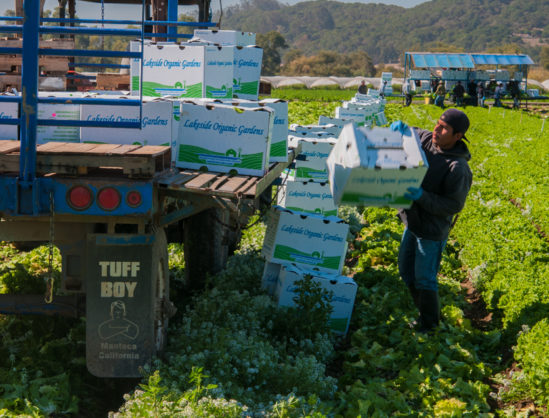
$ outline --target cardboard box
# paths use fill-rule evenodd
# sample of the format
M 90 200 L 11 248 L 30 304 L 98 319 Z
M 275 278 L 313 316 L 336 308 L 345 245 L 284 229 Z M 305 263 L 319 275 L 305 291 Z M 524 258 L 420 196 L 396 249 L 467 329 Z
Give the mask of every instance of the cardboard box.
M 147 145 L 157 145 L 172 146 L 172 118 L 173 107 L 170 101 L 157 98 L 143 98 L 142 109 L 141 129 L 125 128 L 109 128 L 81 127 L 81 142 Z M 81 119 L 94 121 L 131 122 L 139 122 L 139 107 L 133 106 L 99 105 L 84 104 L 81 107 Z M 120 99 L 138 99 L 138 97 L 130 96 L 121 96 Z M 99 98 L 104 97 L 113 98 L 113 96 L 96 96 Z
M 232 30 L 226 30 L 194 29 L 194 37 L 222 45 L 231 45 L 242 46 L 255 45 L 256 41 L 256 34 L 251 32 L 243 32 Z
M 286 263 L 273 263 L 266 260 L 263 272 L 261 284 L 261 288 L 265 290 L 269 295 L 273 296 L 276 288 L 276 286 L 282 265 Z
M 386 117 L 384 111 L 383 111 L 375 114 L 374 115 L 374 120 L 376 125 L 379 126 L 386 125 L 388 122 Z
M 283 306 L 292 307 L 296 306 L 294 299 L 297 295 L 296 289 L 298 281 L 308 277 L 320 285 L 322 289 L 332 292 L 330 304 L 333 310 L 330 316 L 329 323 L 330 328 L 336 333 L 345 336 L 348 330 L 353 310 L 357 289 L 357 284 L 349 277 L 331 273 L 326 273 L 300 267 L 296 265 L 282 265 L 280 269 L 275 291 L 274 297 L 279 306 Z
M 356 122 L 352 119 L 334 118 L 323 115 L 320 115 L 319 118 L 318 124 L 321 125 L 332 124 L 337 126 L 341 129 L 347 124 L 356 124 Z
M 278 162 L 288 162 L 288 102 L 284 100 L 275 98 L 266 98 L 260 101 L 232 98 L 234 99 L 219 99 L 199 98 L 197 99 L 188 99 L 200 104 L 211 103 L 216 103 L 240 107 L 256 108 L 259 107 L 268 107 L 274 111 L 273 127 L 269 157 L 269 163 Z
M 201 43 L 182 43 L 178 45 L 168 44 L 144 44 L 143 61 L 143 78 L 142 83 L 143 95 L 158 97 L 168 95 L 179 97 L 197 97 L 232 98 L 234 47 L 229 46 L 209 45 Z
M 0 119 L 19 119 L 19 103 L 13 102 L 0 102 Z M 0 140 L 18 140 L 18 125 L 8 125 L 0 124 Z M 11 96 L 16 97 L 12 94 L 0 94 L 3 96 Z
M 334 146 L 338 138 L 331 137 L 327 137 L 315 139 L 305 138 L 301 137 L 289 136 L 289 140 L 290 144 L 295 141 L 301 143 L 301 152 L 295 162 L 295 171 L 290 173 L 292 180 L 304 180 L 315 179 L 320 181 L 324 181 L 328 179 L 328 174 L 326 161 Z
M 326 216 L 337 216 L 337 207 L 334 202 L 332 194 L 328 183 L 313 180 L 303 181 L 294 181 L 288 180 L 279 186 L 278 195 L 278 205 L 294 211 L 320 214 Z
M 264 175 L 269 157 L 270 143 L 273 127 L 274 111 L 267 107 L 256 107 L 252 108 L 236 107 L 217 103 L 201 104 L 195 101 L 182 101 L 179 125 L 179 134 L 174 149 L 176 166 L 182 168 L 200 169 L 205 168 L 210 171 L 219 172 L 228 172 L 235 171 L 240 174 L 259 176 Z
M 380 130 L 385 131 L 387 136 L 392 135 L 390 128 L 377 128 L 377 131 L 360 130 L 350 126 L 346 126 L 327 161 L 330 185 L 336 204 L 380 206 L 386 206 L 398 208 L 407 208 L 411 207 L 411 201 L 403 196 L 408 187 L 420 187 L 428 167 L 427 161 L 422 149 L 417 135 L 413 129 L 410 135 L 402 137 L 403 149 L 369 148 L 366 137 L 371 142 L 378 142 L 372 138 L 380 134 Z
M 233 74 L 233 96 L 241 99 L 258 100 L 259 89 L 263 52 L 263 48 L 253 45 L 248 46 L 236 46 L 234 50 Z
M 79 98 L 85 95 L 84 93 L 76 92 L 39 92 L 39 97 L 51 97 L 66 98 L 69 103 L 50 104 L 38 103 L 38 118 L 49 120 L 70 120 L 79 121 L 81 118 L 81 105 L 70 103 L 70 99 L 75 97 Z M 80 127 L 66 126 L 45 126 L 37 125 L 37 144 L 41 144 L 53 141 L 80 143 Z
M 267 261 L 275 263 L 294 263 L 317 268 L 321 271 L 340 273 L 344 263 L 347 247 L 347 235 L 350 227 L 341 219 L 337 217 L 325 217 L 321 215 L 296 212 L 275 205 L 268 214 L 267 227 L 262 252 Z
M 307 125 L 291 124 L 289 129 L 291 134 L 296 134 L 298 135 L 304 133 L 306 134 L 311 133 L 320 133 L 324 132 L 338 136 L 341 132 L 343 125 L 339 124 L 329 124 Z
M 358 126 L 371 126 L 372 122 L 372 113 L 364 109 L 347 109 L 343 107 L 339 106 L 335 108 L 335 114 L 336 118 L 345 119 L 353 119 Z

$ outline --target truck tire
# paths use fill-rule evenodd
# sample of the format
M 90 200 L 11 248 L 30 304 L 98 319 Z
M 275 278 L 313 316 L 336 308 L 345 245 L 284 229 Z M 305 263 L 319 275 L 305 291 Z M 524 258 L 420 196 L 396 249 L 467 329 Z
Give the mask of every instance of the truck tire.
M 205 283 L 206 277 L 216 273 L 223 269 L 226 263 L 229 253 L 229 233 L 230 211 L 217 208 L 211 208 L 190 217 L 184 220 L 184 249 L 186 286 L 192 291 L 202 289 Z

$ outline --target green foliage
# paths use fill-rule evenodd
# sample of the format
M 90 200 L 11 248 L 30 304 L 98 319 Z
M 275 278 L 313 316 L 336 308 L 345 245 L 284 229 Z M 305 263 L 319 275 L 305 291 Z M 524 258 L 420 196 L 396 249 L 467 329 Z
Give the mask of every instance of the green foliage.
M 549 408 L 549 346 L 547 343 L 547 338 L 549 334 L 549 320 L 544 318 L 533 326 L 530 330 L 527 330 L 519 336 L 517 346 L 515 350 L 515 358 L 522 365 L 524 372 L 513 378 L 517 384 L 527 386 L 528 391 L 534 399 L 538 400 L 539 404 Z
M 401 62 L 404 51 L 420 51 L 440 47 L 473 52 L 481 52 L 500 45 L 517 44 L 523 53 L 528 53 L 536 61 L 542 47 L 532 47 L 516 34 L 529 34 L 541 40 L 547 37 L 547 23 L 545 18 L 549 13 L 549 4 L 535 0 L 508 0 L 503 9 L 499 0 L 466 0 L 459 2 L 436 0 L 423 3 L 409 9 L 392 5 L 339 2 L 334 1 L 302 2 L 287 7 L 281 2 L 271 1 L 269 8 L 261 7 L 254 1 L 228 8 L 225 12 L 223 21 L 226 26 L 259 33 L 264 33 L 275 30 L 283 34 L 290 48 L 299 49 L 306 56 L 317 55 L 322 49 L 343 53 L 363 51 L 371 57 L 374 63 Z
M 322 50 L 316 55 L 307 57 L 303 56 L 299 56 L 290 61 L 287 61 L 282 70 L 282 74 L 287 75 L 312 76 L 345 76 L 349 77 L 356 76 L 374 76 L 376 71 L 371 59 L 364 51 L 357 51 L 346 54 L 341 54 L 337 52 L 327 51 Z
M 256 44 L 262 48 L 263 48 L 263 53 L 261 73 L 263 75 L 271 75 L 278 74 L 281 62 L 281 50 L 288 48 L 285 38 L 277 31 L 273 30 L 266 33 L 257 33 L 256 38 Z

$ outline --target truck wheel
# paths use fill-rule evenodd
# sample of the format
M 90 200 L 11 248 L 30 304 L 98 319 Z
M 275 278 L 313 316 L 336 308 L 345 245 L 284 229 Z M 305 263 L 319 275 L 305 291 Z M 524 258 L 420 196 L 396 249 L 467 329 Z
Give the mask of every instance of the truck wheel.
M 165 349 L 169 318 L 175 313 L 175 308 L 169 300 L 169 278 L 168 255 L 166 235 L 164 229 L 161 228 L 155 232 L 155 243 L 153 249 L 153 266 L 155 276 L 154 279 L 155 286 L 154 291 L 154 329 L 155 347 L 157 352 L 161 352 Z
M 204 287 L 206 277 L 210 274 L 215 274 L 224 268 L 228 256 L 229 250 L 228 228 L 230 215 L 229 211 L 216 208 L 211 208 L 190 217 L 184 220 L 184 249 L 186 282 L 190 290 L 197 290 Z

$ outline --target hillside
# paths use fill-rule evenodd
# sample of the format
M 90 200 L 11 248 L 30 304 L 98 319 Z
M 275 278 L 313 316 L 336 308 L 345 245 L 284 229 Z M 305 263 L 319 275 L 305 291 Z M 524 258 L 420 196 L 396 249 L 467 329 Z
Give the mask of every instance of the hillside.
M 225 10 L 221 27 L 260 33 L 278 31 L 284 36 L 290 48 L 299 49 L 309 56 L 321 50 L 332 50 L 346 53 L 359 50 L 366 51 L 375 63 L 397 62 L 405 51 L 432 50 L 438 46 L 444 50 L 460 50 L 473 52 L 494 51 L 507 45 L 506 52 L 528 53 L 535 61 L 539 56 L 541 45 L 549 45 L 549 1 L 527 0 L 432 0 L 411 8 L 379 4 L 345 3 L 324 0 L 304 2 L 288 6 L 273 0 L 250 0 Z M 509 49 L 509 44 L 514 44 L 519 48 Z

